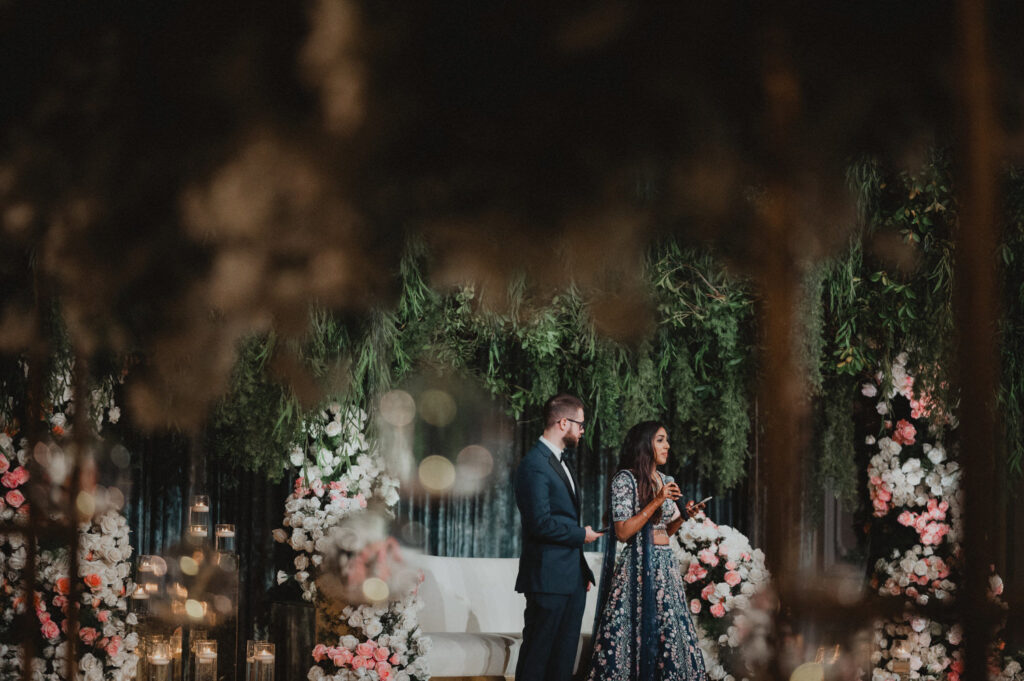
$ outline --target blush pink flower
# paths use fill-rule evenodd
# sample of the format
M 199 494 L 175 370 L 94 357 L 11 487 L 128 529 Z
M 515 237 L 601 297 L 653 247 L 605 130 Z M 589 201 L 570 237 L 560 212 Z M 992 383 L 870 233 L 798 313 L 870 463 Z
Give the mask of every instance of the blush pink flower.
M 6 473 L 10 467 L 10 463 L 6 456 L 0 453 L 0 474 Z
M 110 612 L 107 610 L 100 610 L 97 615 L 98 620 L 102 623 L 108 622 L 110 617 Z
M 716 592 L 715 586 L 712 582 L 704 586 L 704 588 L 701 593 L 701 597 L 705 600 L 711 600 L 712 596 L 714 596 Z
M 327 647 L 323 644 L 317 644 L 312 651 L 312 655 L 315 661 L 318 662 L 322 661 L 327 655 Z
M 391 668 L 390 664 L 386 661 L 377 661 L 374 668 L 376 672 L 383 678 L 388 678 L 384 675 L 390 673 Z
M 689 605 L 690 610 L 693 614 L 697 614 L 702 610 L 702 605 L 699 599 L 692 599 Z
M 723 617 L 726 613 L 723 603 L 716 603 L 709 608 L 709 610 L 714 617 L 719 618 Z
M 902 445 L 914 445 L 917 430 L 911 423 L 904 419 L 902 419 L 897 422 L 894 434 L 892 438 L 895 443 Z
M 88 645 L 92 645 L 99 636 L 99 632 L 95 628 L 89 627 L 82 627 L 79 631 L 80 638 Z
M 119 652 L 121 641 L 121 637 L 114 635 L 110 640 L 105 649 L 105 650 L 109 656 L 114 656 Z
M 372 657 L 376 646 L 372 641 L 368 641 L 363 643 L 358 644 L 356 648 L 356 655 L 366 657 Z
M 904 510 L 898 517 L 897 520 L 901 525 L 908 526 L 913 526 L 915 519 L 915 515 L 909 511 Z
M 373 656 L 378 662 L 385 661 L 389 658 L 390 652 L 387 648 L 383 647 L 379 647 L 373 652 Z
M 391 655 L 390 662 L 393 666 L 399 664 L 399 657 L 397 653 L 395 653 Z
M 699 560 L 712 567 L 717 566 L 719 562 L 718 556 L 712 551 L 708 549 L 704 549 L 698 553 Z
M 690 563 L 689 567 L 686 574 L 683 578 L 687 583 L 693 583 L 704 578 L 707 574 L 707 570 L 696 561 Z
M 8 491 L 4 498 L 7 504 L 13 508 L 20 508 L 25 501 L 24 495 L 19 490 L 13 489 Z
M 358 655 L 353 657 L 350 664 L 352 668 L 357 670 L 366 667 L 372 663 L 369 657 Z
M 738 572 L 730 570 L 726 573 L 724 577 L 724 581 L 731 586 L 736 586 L 743 580 Z
M 55 640 L 60 634 L 59 626 L 51 620 L 48 620 L 41 625 L 41 632 L 44 638 L 51 640 Z

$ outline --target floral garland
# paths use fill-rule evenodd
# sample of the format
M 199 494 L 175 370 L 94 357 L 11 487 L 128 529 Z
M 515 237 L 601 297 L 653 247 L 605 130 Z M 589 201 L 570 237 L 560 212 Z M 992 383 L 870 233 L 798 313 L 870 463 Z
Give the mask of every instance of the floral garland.
M 294 572 L 278 571 L 278 584 L 294 579 L 302 590 L 303 598 L 316 604 L 319 618 L 337 638 L 336 646 L 320 642 L 312 652 L 314 663 L 307 678 L 317 681 L 347 681 L 356 679 L 418 681 L 430 678 L 425 662 L 430 640 L 421 635 L 415 615 L 421 604 L 416 587 L 399 599 L 380 604 L 338 607 L 338 598 L 325 598 L 317 582 L 334 576 L 325 574 L 325 565 L 336 566 L 344 577 L 339 592 L 348 595 L 357 591 L 371 572 L 386 579 L 392 562 L 396 559 L 397 545 L 385 539 L 374 541 L 367 538 L 374 533 L 358 525 L 368 517 L 363 511 L 375 500 L 390 513 L 398 501 L 398 480 L 387 474 L 380 453 L 370 449 L 366 439 L 367 415 L 361 409 L 344 409 L 334 403 L 316 411 L 305 423 L 306 443 L 292 447 L 288 459 L 302 470 L 285 505 L 284 527 L 274 531 L 274 539 L 295 549 Z
M 86 681 L 122 681 L 135 677 L 137 634 L 128 632 L 128 626 L 135 623 L 133 614 L 129 614 L 126 595 L 133 586 L 129 580 L 131 549 L 127 519 L 116 509 L 103 510 L 79 526 L 78 578 L 83 582 L 79 607 L 80 673 Z M 65 547 L 51 548 L 40 545 L 36 554 L 37 589 L 32 604 L 38 629 L 36 649 L 42 653 L 32 661 L 34 678 L 50 681 L 64 679 L 68 649 L 66 637 L 71 588 L 68 551 Z M 21 489 L 29 480 L 27 438 L 18 439 L 16 427 L 10 423 L 0 435 L 0 484 L 5 491 L 0 499 L 0 520 L 20 524 L 27 523 L 29 505 Z M 4 558 L 0 574 L 0 632 L 5 640 L 14 640 L 12 629 L 26 610 L 22 581 L 27 553 L 21 534 L 0 535 L 0 557 Z M 50 383 L 55 406 L 48 420 L 51 439 L 56 448 L 70 437 L 70 418 L 74 410 L 71 398 L 71 364 Z M 112 400 L 112 387 L 108 386 L 93 391 L 93 406 L 90 417 L 100 427 L 104 419 L 114 424 L 121 415 Z M 20 646 L 1 646 L 0 651 L 0 671 L 17 675 L 22 667 Z M 63 456 L 51 456 L 42 470 L 56 484 L 61 484 L 68 472 Z
M 756 615 L 750 601 L 770 580 L 763 551 L 752 548 L 747 537 L 730 526 L 715 524 L 701 512 L 694 517 L 685 521 L 677 534 L 673 550 L 678 561 L 690 600 L 689 609 L 696 617 L 699 642 L 710 678 L 732 681 L 734 677 L 730 671 L 743 668 L 738 654 L 741 644 L 752 649 L 757 646 L 748 646 L 747 635 L 755 626 Z
M 963 578 L 961 545 L 962 515 L 961 469 L 957 461 L 950 459 L 942 440 L 946 431 L 956 427 L 956 419 L 936 409 L 929 397 L 915 394 L 913 377 L 906 371 L 907 355 L 902 352 L 892 365 L 892 383 L 884 390 L 882 372 L 861 387 L 863 396 L 877 400 L 875 408 L 882 421 L 879 437 L 867 436 L 866 445 L 878 448 L 869 461 L 867 486 L 873 512 L 872 535 L 891 542 L 889 550 L 875 562 L 871 585 L 880 596 L 902 598 L 921 605 L 952 602 Z M 908 661 L 912 677 L 924 681 L 959 681 L 963 672 L 962 630 L 958 624 L 908 613 L 900 617 L 875 622 L 871 681 L 900 681 L 893 669 L 896 659 Z M 1021 681 L 1020 665 L 1009 658 L 1002 664 L 994 654 L 990 662 L 991 677 Z M 989 583 L 989 597 L 998 604 L 1003 583 L 994 573 Z

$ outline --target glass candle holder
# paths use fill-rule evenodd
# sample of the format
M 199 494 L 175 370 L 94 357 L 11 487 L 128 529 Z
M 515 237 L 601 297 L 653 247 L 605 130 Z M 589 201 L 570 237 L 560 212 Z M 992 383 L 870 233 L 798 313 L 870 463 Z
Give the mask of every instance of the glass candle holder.
M 190 536 L 196 539 L 202 539 L 208 537 L 210 516 L 210 505 L 208 495 L 194 495 L 189 510 L 189 514 L 188 531 Z
M 236 552 L 235 543 L 236 534 L 235 525 L 231 524 L 217 524 L 215 527 L 216 551 L 221 552 L 228 552 L 232 553 Z
M 217 681 L 217 641 L 213 640 L 195 640 L 193 648 L 193 655 L 194 681 Z
M 153 637 L 148 643 L 146 653 L 148 676 L 148 681 L 170 681 L 171 677 L 171 666 L 172 660 L 169 642 L 164 637 Z
M 275 644 L 264 641 L 255 641 L 249 640 L 247 644 L 246 665 L 246 681 L 273 681 L 275 664 Z

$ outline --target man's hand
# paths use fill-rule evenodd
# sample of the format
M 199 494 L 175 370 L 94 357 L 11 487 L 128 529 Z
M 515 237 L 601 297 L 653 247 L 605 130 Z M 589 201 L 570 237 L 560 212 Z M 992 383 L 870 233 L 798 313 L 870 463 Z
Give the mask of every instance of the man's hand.
M 598 539 L 604 535 L 598 532 L 594 531 L 591 526 L 585 526 L 585 543 L 590 543 Z

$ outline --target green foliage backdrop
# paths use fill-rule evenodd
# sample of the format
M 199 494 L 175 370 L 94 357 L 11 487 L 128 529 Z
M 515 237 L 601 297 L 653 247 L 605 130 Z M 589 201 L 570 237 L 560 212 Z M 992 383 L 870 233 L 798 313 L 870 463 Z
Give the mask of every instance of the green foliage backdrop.
M 634 345 L 618 343 L 596 332 L 588 293 L 572 288 L 542 295 L 524 277 L 510 283 L 499 310 L 482 305 L 472 286 L 439 291 L 429 286 L 430 254 L 424 245 L 412 239 L 399 266 L 401 292 L 393 311 L 379 311 L 369 319 L 341 320 L 321 310 L 312 312 L 309 338 L 300 346 L 283 346 L 272 336 L 251 339 L 242 347 L 232 391 L 216 410 L 208 436 L 209 449 L 276 478 L 283 472 L 283 453 L 300 432 L 304 405 L 273 369 L 283 357 L 306 368 L 331 397 L 367 405 L 417 372 L 452 372 L 473 378 L 504 403 L 512 418 L 532 418 L 546 398 L 560 389 L 579 394 L 587 405 L 591 445 L 615 446 L 631 423 L 656 416 L 670 423 L 679 465 L 693 464 L 725 490 L 743 479 L 751 443 L 753 383 L 757 361 L 753 290 L 748 281 L 732 276 L 709 252 L 663 243 L 650 250 L 644 273 L 655 318 L 651 332 Z M 856 503 L 858 486 L 851 404 L 861 383 L 905 350 L 919 390 L 949 409 L 955 409 L 955 334 L 952 295 L 957 208 L 949 154 L 939 149 L 916 171 L 888 167 L 870 158 L 850 165 L 848 178 L 859 207 L 859 220 L 844 251 L 807 269 L 798 349 L 804 360 L 809 395 L 814 396 L 815 479 L 850 504 Z M 1005 176 L 1005 237 L 998 257 L 1003 269 L 1005 313 L 1000 323 L 1003 371 L 998 403 L 1004 419 L 1007 460 L 1014 479 L 1020 479 L 1024 441 L 1024 174 L 1010 169 Z
M 736 485 L 744 476 L 750 441 L 753 349 L 753 303 L 747 283 L 730 276 L 709 254 L 684 250 L 671 243 L 652 248 L 645 272 L 656 314 L 654 331 L 636 345 L 619 344 L 596 332 L 586 294 L 573 288 L 542 297 L 523 278 L 510 283 L 501 311 L 483 306 L 471 286 L 440 293 L 428 286 L 429 253 L 416 241 L 410 243 L 400 266 L 401 294 L 393 312 L 380 312 L 369 321 L 347 323 L 319 310 L 313 313 L 310 336 L 301 348 L 280 347 L 273 336 L 250 340 L 241 351 L 232 391 L 216 411 L 207 444 L 214 453 L 237 459 L 241 453 L 247 466 L 277 477 L 282 473 L 283 454 L 302 426 L 299 398 L 268 370 L 276 354 L 290 354 L 306 365 L 333 397 L 366 405 L 416 372 L 452 372 L 473 378 L 505 403 L 509 414 L 517 419 L 532 416 L 549 396 L 562 389 L 582 396 L 587 406 L 590 441 L 614 447 L 632 423 L 657 416 L 670 423 L 680 465 L 692 462 L 723 489 Z

